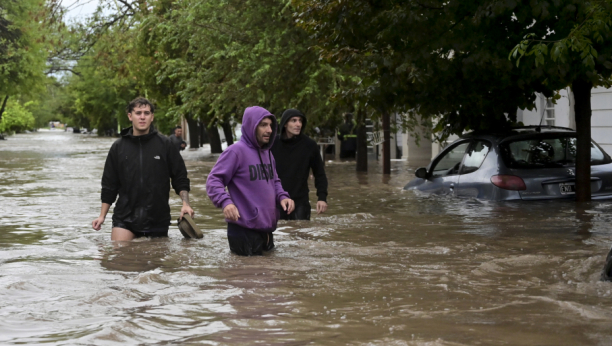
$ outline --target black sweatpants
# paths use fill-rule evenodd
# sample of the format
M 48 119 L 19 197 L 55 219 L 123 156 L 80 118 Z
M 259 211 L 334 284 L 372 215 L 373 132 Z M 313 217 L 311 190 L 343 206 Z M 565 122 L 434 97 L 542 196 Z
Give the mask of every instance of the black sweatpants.
M 255 230 L 246 228 L 233 223 L 228 223 L 228 228 L 227 233 L 230 250 L 238 255 L 244 256 L 263 255 L 263 251 L 271 251 L 275 246 L 273 240 L 273 233 Z

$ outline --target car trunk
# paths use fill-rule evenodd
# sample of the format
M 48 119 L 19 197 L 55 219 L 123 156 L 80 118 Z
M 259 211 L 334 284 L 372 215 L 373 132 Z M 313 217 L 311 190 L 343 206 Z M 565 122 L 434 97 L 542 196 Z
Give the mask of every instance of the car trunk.
M 526 190 L 519 191 L 521 198 L 525 200 L 574 198 L 575 192 L 575 167 L 561 167 L 559 168 L 549 168 L 536 170 L 532 169 L 512 169 L 511 174 L 521 177 L 524 181 L 526 185 Z M 604 172 L 600 167 L 594 166 L 591 173 L 591 193 L 594 198 L 612 197 L 612 179 L 609 173 Z M 610 170 L 610 165 L 606 165 Z

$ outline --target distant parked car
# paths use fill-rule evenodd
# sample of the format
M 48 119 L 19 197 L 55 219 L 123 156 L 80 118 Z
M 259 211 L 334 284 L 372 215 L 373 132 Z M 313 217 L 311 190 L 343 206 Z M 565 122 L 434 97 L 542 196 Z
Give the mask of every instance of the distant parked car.
M 517 128 L 505 133 L 469 133 L 452 143 L 433 159 L 427 168 L 418 168 L 415 173 L 416 178 L 409 182 L 404 189 L 436 194 L 444 194 L 493 200 L 531 200 L 573 198 L 575 194 L 575 176 L 576 132 L 570 128 L 529 126 Z M 591 147 L 591 191 L 593 199 L 612 199 L 612 158 L 592 140 Z

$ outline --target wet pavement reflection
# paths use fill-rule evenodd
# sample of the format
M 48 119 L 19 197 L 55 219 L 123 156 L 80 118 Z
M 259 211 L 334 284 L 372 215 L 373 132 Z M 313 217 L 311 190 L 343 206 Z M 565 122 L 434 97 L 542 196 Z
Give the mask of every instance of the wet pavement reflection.
M 191 199 L 203 240 L 185 240 L 174 224 L 167 239 L 142 239 L 122 244 L 110 243 L 110 214 L 99 233 L 91 228 L 91 222 L 100 212 L 100 176 L 112 139 L 56 131 L 15 135 L 0 143 L 0 344 L 101 345 L 129 344 L 290 345 L 611 345 L 609 333 L 612 328 L 612 283 L 598 281 L 612 240 L 611 219 L 612 202 L 593 202 L 578 209 L 572 201 L 498 202 L 425 195 L 401 190 L 416 169 L 403 162 L 393 162 L 392 176 L 384 177 L 373 162 L 367 175 L 354 172 L 354 163 L 328 162 L 326 167 L 330 184 L 329 213 L 313 216 L 313 221 L 281 222 L 275 236 L 276 250 L 261 257 L 242 258 L 229 253 L 222 215 L 205 196 L 205 180 L 216 158 L 202 151 L 183 151 L 192 184 Z M 180 199 L 172 195 L 173 220 L 180 209 Z

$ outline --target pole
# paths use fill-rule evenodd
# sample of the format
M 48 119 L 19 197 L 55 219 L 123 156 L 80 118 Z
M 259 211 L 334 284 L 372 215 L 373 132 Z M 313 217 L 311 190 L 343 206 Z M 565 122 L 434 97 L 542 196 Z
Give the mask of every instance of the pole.
M 390 118 L 389 113 L 385 110 L 383 110 L 382 119 L 382 124 L 384 137 L 383 148 L 383 174 L 390 174 L 390 133 Z

